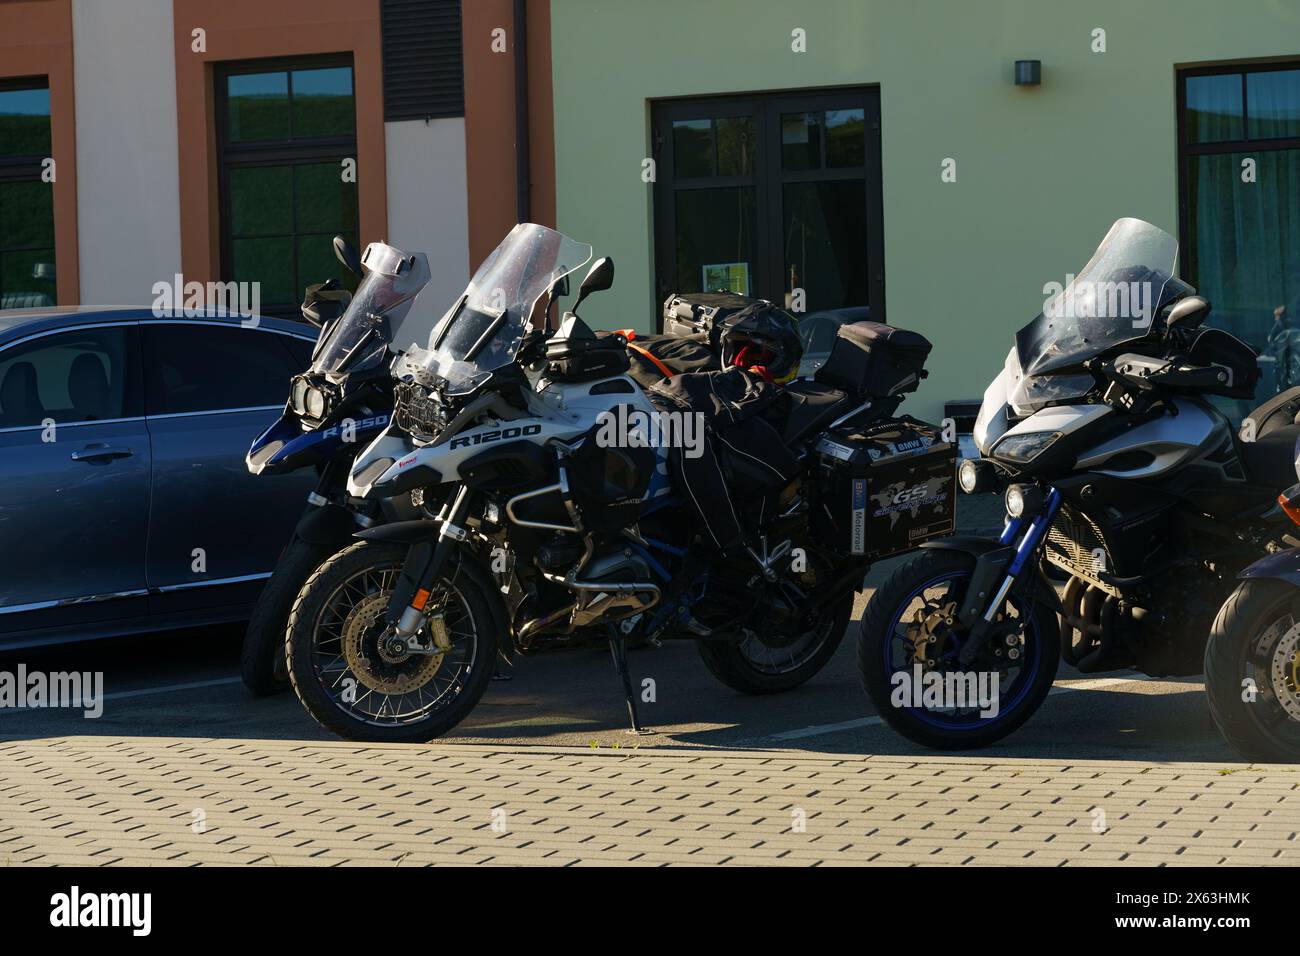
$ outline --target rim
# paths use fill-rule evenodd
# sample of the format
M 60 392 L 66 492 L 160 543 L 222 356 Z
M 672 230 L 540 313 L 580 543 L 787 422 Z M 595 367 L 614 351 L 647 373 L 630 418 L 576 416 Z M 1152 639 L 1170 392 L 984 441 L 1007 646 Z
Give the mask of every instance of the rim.
M 384 608 L 401 568 L 401 561 L 390 561 L 357 570 L 334 588 L 315 617 L 310 661 L 317 681 L 335 707 L 355 719 L 376 727 L 402 726 L 426 720 L 450 706 L 465 689 L 476 662 L 478 642 L 472 614 L 465 599 L 453 581 L 442 580 L 430 603 L 438 602 L 450 640 L 450 649 L 435 655 L 409 655 L 400 660 L 387 659 L 377 651 L 377 636 L 383 629 L 383 614 L 375 611 Z
M 1245 645 L 1238 663 L 1238 687 L 1233 690 L 1240 693 L 1250 719 L 1267 739 L 1291 752 L 1300 752 L 1300 625 L 1290 608 L 1292 599 L 1288 595 L 1281 607 L 1275 606 L 1265 616 L 1265 625 Z M 1255 701 L 1245 699 L 1249 686 L 1252 681 L 1255 692 Z
M 802 633 L 789 644 L 777 647 L 764 644 L 758 636 L 751 632 L 737 645 L 739 653 L 749 666 L 766 675 L 779 676 L 795 671 L 812 661 L 831 638 L 836 620 L 832 617 L 819 625 Z
M 988 728 L 1008 719 L 1023 703 L 1042 666 L 1042 641 L 1036 613 L 1018 596 L 1004 602 L 1006 630 L 1017 629 L 1021 635 L 1019 664 L 998 668 L 998 714 L 988 717 L 979 716 L 980 706 L 937 708 L 900 706 L 916 719 L 939 729 L 960 731 Z M 891 688 L 895 673 L 911 672 L 914 665 L 913 646 L 908 630 L 917 610 L 937 611 L 949 602 L 961 599 L 971 572 L 954 571 L 936 575 L 910 592 L 894 611 L 882 646 L 885 668 Z M 976 669 L 954 666 L 964 635 L 952 630 L 944 632 L 936 643 L 939 663 L 933 670 L 945 674 L 979 673 Z

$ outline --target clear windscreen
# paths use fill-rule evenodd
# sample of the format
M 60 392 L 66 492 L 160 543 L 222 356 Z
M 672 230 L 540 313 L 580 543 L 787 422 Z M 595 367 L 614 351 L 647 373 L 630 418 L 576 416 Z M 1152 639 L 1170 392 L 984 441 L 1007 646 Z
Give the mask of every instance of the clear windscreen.
M 584 266 L 591 258 L 592 248 L 546 227 L 529 223 L 518 224 L 480 266 L 461 297 L 435 326 L 427 350 L 412 351 L 410 358 L 431 373 L 447 380 L 454 385 L 472 382 L 477 376 L 511 363 L 529 326 L 542 327 L 550 290 L 564 276 Z
M 370 243 L 361 258 L 365 274 L 345 313 L 335 322 L 324 329 L 313 358 L 312 372 L 336 377 L 369 368 L 381 361 L 390 344 L 424 340 L 429 333 L 429 321 L 416 318 L 413 324 L 406 321 L 415 298 L 429 281 L 430 273 L 427 259 L 423 253 L 409 254 L 381 243 Z
M 1022 414 L 1053 403 L 1059 404 L 1084 395 L 1096 384 L 1092 376 L 1080 367 L 1083 362 L 1114 347 L 1149 336 L 1156 317 L 1167 302 L 1191 290 L 1175 277 L 1178 247 L 1175 239 L 1163 230 L 1139 219 L 1118 219 L 1083 269 L 1047 302 L 1041 314 L 1017 333 L 1016 346 L 1020 374 L 1011 391 L 1011 404 Z

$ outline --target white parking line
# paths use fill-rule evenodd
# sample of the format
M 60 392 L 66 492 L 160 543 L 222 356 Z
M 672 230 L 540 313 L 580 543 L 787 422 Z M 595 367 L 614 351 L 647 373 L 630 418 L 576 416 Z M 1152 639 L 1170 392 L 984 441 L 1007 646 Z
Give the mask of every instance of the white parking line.
M 241 677 L 234 677 L 192 682 L 108 693 L 101 696 L 103 701 L 119 700 L 174 692 L 178 691 L 241 683 Z M 16 708 L 0 709 L 0 716 L 32 710 L 41 710 L 50 708 L 30 708 Z
M 883 725 L 883 719 L 877 715 L 858 719 L 829 724 L 815 725 L 765 736 L 760 740 L 792 740 L 874 726 Z M 1067 684 L 1056 684 L 1048 695 L 1073 691 L 1091 690 L 1128 683 L 1144 681 L 1148 678 L 1135 677 L 1131 678 L 1100 678 L 1077 681 Z

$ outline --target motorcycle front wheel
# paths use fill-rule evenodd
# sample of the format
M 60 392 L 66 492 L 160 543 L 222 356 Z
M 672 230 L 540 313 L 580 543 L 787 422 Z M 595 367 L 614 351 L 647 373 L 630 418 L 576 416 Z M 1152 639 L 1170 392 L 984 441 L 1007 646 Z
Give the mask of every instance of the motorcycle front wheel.
M 956 750 L 982 747 L 1004 738 L 1026 722 L 1050 691 L 1059 663 L 1059 629 L 1054 615 L 1038 603 L 1013 595 L 997 610 L 989 640 L 979 656 L 966 665 L 958 658 L 967 635 L 957 617 L 976 565 L 976 557 L 960 551 L 924 549 L 896 570 L 870 599 L 863 617 L 857 648 L 862 682 L 880 717 L 900 734 L 931 749 Z
M 471 712 L 492 678 L 495 638 L 488 601 L 467 574 L 455 574 L 456 564 L 449 563 L 446 576 L 435 585 L 428 606 L 442 616 L 449 646 L 434 653 L 393 653 L 383 640 L 389 598 L 406 556 L 407 546 L 396 543 L 361 541 L 332 556 L 308 579 L 293 606 L 286 635 L 286 654 L 290 680 L 302 704 L 319 723 L 344 738 L 372 742 L 425 742 L 449 732 Z
M 308 577 L 336 550 L 335 546 L 311 543 L 295 537 L 282 553 L 273 573 L 262 590 L 249 621 L 241 651 L 241 676 L 245 685 L 254 696 L 265 696 L 288 690 L 289 682 L 285 652 L 287 622 L 297 596 Z
M 1300 762 L 1300 592 L 1286 582 L 1252 578 L 1239 585 L 1220 610 L 1213 625 L 1205 654 L 1205 682 L 1210 714 L 1221 735 L 1240 755 L 1255 761 Z

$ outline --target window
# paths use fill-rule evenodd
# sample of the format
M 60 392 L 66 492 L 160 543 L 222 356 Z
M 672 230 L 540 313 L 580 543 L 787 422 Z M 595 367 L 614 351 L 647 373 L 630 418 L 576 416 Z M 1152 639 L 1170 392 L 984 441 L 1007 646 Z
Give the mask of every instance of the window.
M 726 290 L 764 297 L 806 312 L 871 305 L 883 321 L 883 256 L 877 90 L 866 89 L 829 93 L 789 94 L 664 102 L 654 105 L 654 144 L 657 161 L 656 206 L 656 290 L 660 301 L 671 293 Z
M 42 426 L 48 419 L 60 424 L 125 418 L 140 415 L 136 362 L 132 358 L 134 327 L 105 327 L 50 334 L 0 352 L 0 428 Z
M 1230 330 L 1261 352 L 1261 398 L 1300 383 L 1300 63 L 1250 67 L 1195 68 L 1180 73 L 1180 110 L 1181 242 L 1183 275 L 1213 304 L 1212 323 Z
M 287 397 L 290 378 L 305 369 L 310 345 L 283 334 L 260 330 L 197 324 L 145 324 L 148 409 L 151 415 L 203 412 L 282 405 Z
M 53 194 L 53 185 L 42 180 L 43 161 L 51 155 L 50 97 L 47 81 L 0 81 L 0 308 L 30 308 L 56 305 Z
M 296 317 L 305 286 L 333 277 L 355 289 L 355 279 L 336 262 L 330 243 L 336 233 L 358 242 L 357 188 L 354 176 L 345 177 L 344 161 L 356 159 L 356 124 L 351 57 L 288 61 L 261 61 L 221 66 L 216 81 L 222 208 L 222 270 L 225 281 L 259 282 L 262 311 Z

